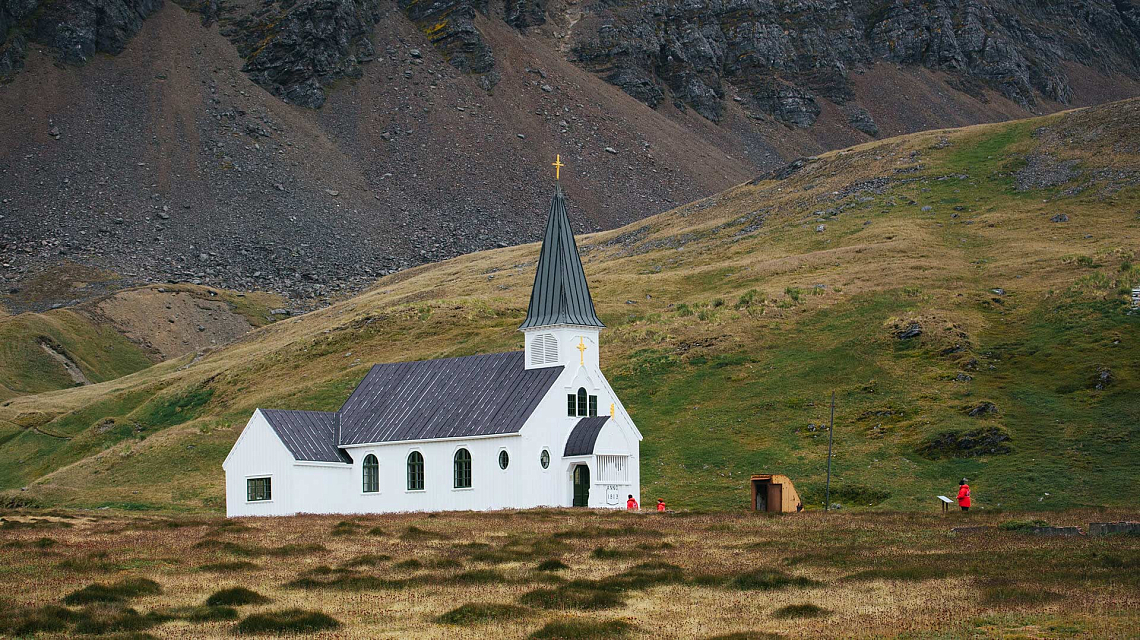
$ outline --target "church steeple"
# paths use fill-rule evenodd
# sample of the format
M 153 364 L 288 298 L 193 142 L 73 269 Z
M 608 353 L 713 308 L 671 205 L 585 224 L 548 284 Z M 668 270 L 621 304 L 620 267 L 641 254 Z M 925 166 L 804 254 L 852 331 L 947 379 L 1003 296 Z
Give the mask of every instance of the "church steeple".
M 556 184 L 556 188 L 550 207 L 548 221 L 538 262 L 527 317 L 519 328 L 522 330 L 545 326 L 572 325 L 603 328 L 604 324 L 597 317 L 567 214 L 565 199 L 560 184 Z

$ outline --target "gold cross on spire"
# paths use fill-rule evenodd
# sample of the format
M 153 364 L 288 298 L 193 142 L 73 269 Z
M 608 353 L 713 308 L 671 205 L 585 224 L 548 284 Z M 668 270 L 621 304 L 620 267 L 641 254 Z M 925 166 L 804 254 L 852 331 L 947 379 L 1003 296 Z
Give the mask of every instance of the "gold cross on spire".
M 583 337 L 580 337 L 580 344 L 576 347 L 580 352 L 580 364 L 584 367 L 584 353 L 588 348 L 584 343 Z
M 552 164 L 556 169 L 556 180 L 560 180 L 560 171 L 561 167 L 566 166 L 560 162 L 560 155 L 556 155 L 556 161 Z

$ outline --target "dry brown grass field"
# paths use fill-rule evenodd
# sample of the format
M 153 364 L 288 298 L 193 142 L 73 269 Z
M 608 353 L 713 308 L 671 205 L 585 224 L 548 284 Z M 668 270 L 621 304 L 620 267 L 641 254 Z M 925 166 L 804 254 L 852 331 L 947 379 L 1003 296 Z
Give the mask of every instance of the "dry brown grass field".
M 235 635 L 260 614 L 296 609 L 329 615 L 336 627 L 314 632 L 314 637 L 385 638 L 559 637 L 564 638 L 795 638 L 802 637 L 1007 638 L 1136 637 L 1140 615 L 1140 536 L 1042 537 L 1009 529 L 1009 515 L 809 512 L 776 516 L 735 513 L 632 514 L 578 510 L 532 510 L 488 513 L 411 514 L 352 517 L 317 516 L 232 520 L 217 518 L 132 516 L 84 511 L 9 512 L 0 528 L 0 635 L 149 634 L 158 637 L 219 637 Z M 1135 512 L 1078 510 L 1047 514 L 1053 524 L 1087 526 L 1088 522 L 1138 518 Z M 213 594 L 236 586 L 254 591 L 230 606 L 205 606 Z M 956 526 L 989 527 L 969 534 L 950 531 Z

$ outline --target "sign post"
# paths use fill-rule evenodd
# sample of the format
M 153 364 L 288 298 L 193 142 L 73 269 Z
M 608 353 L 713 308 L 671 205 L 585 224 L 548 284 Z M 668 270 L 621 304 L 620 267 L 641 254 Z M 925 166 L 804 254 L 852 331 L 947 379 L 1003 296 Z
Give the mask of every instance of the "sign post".
M 830 511 L 830 484 L 832 453 L 833 431 L 834 422 L 835 395 L 833 390 L 831 398 L 831 404 L 829 426 L 828 454 L 827 463 L 827 476 L 825 488 L 825 511 Z

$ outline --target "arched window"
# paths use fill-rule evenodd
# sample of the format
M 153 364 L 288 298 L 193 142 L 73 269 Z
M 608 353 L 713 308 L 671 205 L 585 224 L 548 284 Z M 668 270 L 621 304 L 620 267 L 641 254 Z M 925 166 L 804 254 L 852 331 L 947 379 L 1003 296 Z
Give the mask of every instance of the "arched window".
M 369 454 L 364 458 L 362 466 L 363 468 L 363 492 L 370 493 L 379 491 L 378 467 L 378 461 L 375 455 Z
M 499 452 L 498 461 L 500 468 L 504 470 L 508 468 L 509 462 L 509 456 L 508 452 L 504 449 Z
M 460 448 L 455 454 L 454 459 L 454 488 L 470 488 L 472 485 L 472 461 L 471 456 L 468 450 L 464 448 Z
M 587 392 L 584 388 L 580 388 L 577 393 L 577 412 L 578 416 L 588 416 L 588 397 Z
M 408 490 L 415 491 L 424 490 L 425 486 L 424 475 L 424 459 L 420 452 L 416 451 L 412 451 L 409 455 L 407 461 L 407 476 L 408 480 L 407 484 Z
M 548 469 L 550 462 L 550 455 L 548 450 L 543 449 L 540 455 L 540 464 L 543 469 Z

